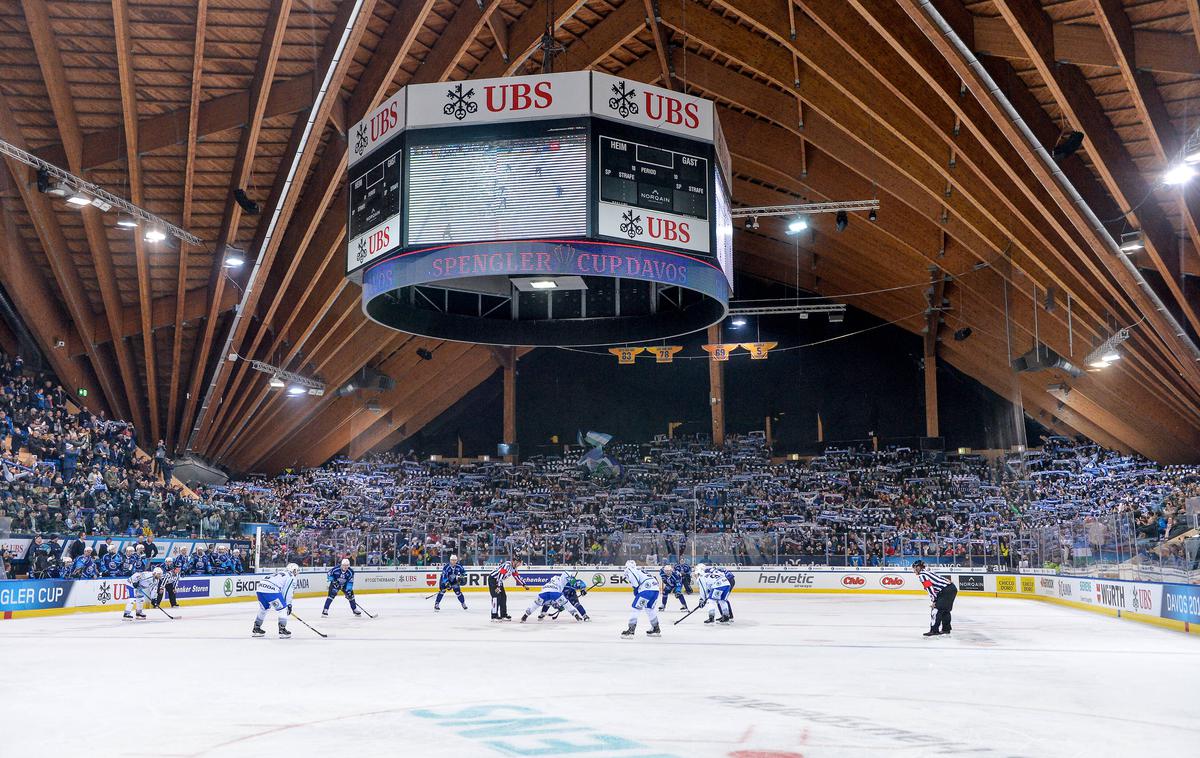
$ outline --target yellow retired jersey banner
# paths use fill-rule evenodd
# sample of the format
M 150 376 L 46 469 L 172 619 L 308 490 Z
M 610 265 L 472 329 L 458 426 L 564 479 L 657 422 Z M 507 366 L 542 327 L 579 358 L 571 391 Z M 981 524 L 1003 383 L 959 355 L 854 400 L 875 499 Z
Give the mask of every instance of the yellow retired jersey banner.
M 778 342 L 755 342 L 751 343 L 741 343 L 741 347 L 749 352 L 752 360 L 760 360 L 767 359 L 769 351 L 777 346 Z
M 682 350 L 682 346 L 656 346 L 654 347 L 647 347 L 646 351 L 655 355 L 656 359 L 656 363 L 672 363 L 674 355 Z
M 641 347 L 624 347 L 620 348 L 609 348 L 608 351 L 612 354 L 618 357 L 619 364 L 633 364 L 637 355 L 645 350 Z
M 731 352 L 739 346 L 736 342 L 732 344 L 706 344 L 701 347 L 710 354 L 711 359 L 715 361 L 727 361 Z

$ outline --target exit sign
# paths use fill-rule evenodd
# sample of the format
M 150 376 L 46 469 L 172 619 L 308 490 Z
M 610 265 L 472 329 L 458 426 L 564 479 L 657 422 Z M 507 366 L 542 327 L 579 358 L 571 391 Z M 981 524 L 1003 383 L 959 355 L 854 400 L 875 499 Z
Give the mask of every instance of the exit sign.
M 89 393 L 88 389 L 80 387 L 77 391 L 78 397 L 87 397 Z

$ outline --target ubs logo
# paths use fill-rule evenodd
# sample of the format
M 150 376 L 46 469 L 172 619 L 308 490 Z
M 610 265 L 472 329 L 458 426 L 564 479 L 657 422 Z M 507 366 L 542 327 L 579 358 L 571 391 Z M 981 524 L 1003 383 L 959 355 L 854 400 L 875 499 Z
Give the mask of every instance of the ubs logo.
M 354 146 L 354 151 L 356 155 L 361 156 L 365 150 L 368 144 L 368 135 L 366 125 L 360 124 L 356 130 Z
M 99 588 L 97 596 L 97 601 L 101 604 L 105 604 L 112 599 L 112 594 L 110 585 L 106 582 L 102 582 Z
M 457 120 L 461 121 L 468 115 L 476 113 L 479 105 L 474 101 L 475 93 L 474 87 L 463 92 L 463 85 L 460 83 L 446 91 L 448 100 L 443 109 L 443 113 L 448 116 L 452 116 Z
M 609 108 L 617 112 L 622 118 L 626 118 L 630 115 L 635 115 L 639 113 L 639 107 L 635 101 L 637 90 L 632 88 L 627 88 L 625 82 L 621 81 L 611 87 L 613 95 L 608 102 Z
M 627 210 L 622 216 L 622 222 L 620 226 L 621 232 L 627 235 L 632 239 L 644 233 L 643 227 L 641 225 L 641 216 L 635 216 L 632 210 Z

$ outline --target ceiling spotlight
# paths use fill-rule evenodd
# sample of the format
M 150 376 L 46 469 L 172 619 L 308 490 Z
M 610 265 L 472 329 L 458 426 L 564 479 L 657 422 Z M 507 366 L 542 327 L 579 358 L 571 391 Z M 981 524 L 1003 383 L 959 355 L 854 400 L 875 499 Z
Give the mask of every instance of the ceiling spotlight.
M 807 219 L 803 217 L 800 217 L 793 220 L 788 224 L 787 231 L 788 234 L 795 234 L 807 229 L 808 227 L 808 223 Z
M 55 179 L 44 169 L 37 170 L 37 188 L 41 193 L 57 197 L 65 197 L 71 189 L 63 182 Z
M 533 280 L 529 282 L 529 286 L 533 289 L 538 290 L 545 290 L 557 288 L 557 283 L 551 279 L 545 280 Z
M 261 210 L 259 204 L 250 198 L 243 189 L 239 188 L 234 190 L 233 194 L 235 200 L 245 213 L 252 215 L 258 214 Z
M 731 321 L 731 326 L 736 327 L 742 327 L 747 324 L 747 320 L 743 317 L 739 316 L 734 316 Z
M 1122 358 L 1117 348 L 1130 337 L 1129 327 L 1119 330 L 1108 338 L 1092 351 L 1085 359 L 1085 363 L 1089 368 L 1100 369 L 1108 367 L 1112 363 Z
M 1111 363 L 1120 360 L 1121 356 L 1115 346 L 1110 346 L 1100 357 L 1106 362 Z
M 1162 178 L 1163 183 L 1167 185 L 1181 185 L 1186 183 L 1192 179 L 1196 174 L 1195 169 L 1190 165 L 1183 163 L 1169 168 L 1164 174 Z
M 223 265 L 228 268 L 234 268 L 241 267 L 245 262 L 245 254 L 242 249 L 231 246 L 226 248 Z
M 1086 364 L 1091 368 L 1096 369 L 1100 369 L 1107 368 L 1109 364 L 1108 362 L 1098 358 L 1090 361 Z
M 308 390 L 304 387 L 300 385 L 291 385 L 288 389 L 288 396 L 299 396 L 307 394 Z
M 877 221 L 877 211 L 874 209 L 870 209 L 868 216 L 868 220 L 873 223 Z
M 92 203 L 92 199 L 89 195 L 78 190 L 73 190 L 66 196 L 66 202 L 77 207 L 84 207 L 89 205 Z
M 95 197 L 91 199 L 90 204 L 98 209 L 102 212 L 107 212 L 112 209 L 112 204 L 99 197 Z
M 116 224 L 119 228 L 130 229 L 138 228 L 139 223 L 136 217 L 123 214 L 118 217 Z
M 1132 252 L 1144 248 L 1144 242 L 1140 231 L 1127 232 L 1122 234 L 1120 246 L 1120 250 L 1124 252 Z
M 836 215 L 836 228 L 838 232 L 844 231 L 848 225 L 848 214 L 844 211 L 838 211 Z
M 1085 136 L 1083 132 L 1075 131 L 1070 131 L 1063 134 L 1060 138 L 1058 143 L 1053 150 L 1052 155 L 1055 161 L 1061 161 L 1073 155 L 1081 146 Z
M 166 234 L 161 229 L 155 228 L 148 228 L 144 235 L 145 241 L 155 243 L 164 241 L 166 238 Z
M 433 356 L 432 352 L 425 348 L 418 348 L 415 352 L 418 357 L 423 360 L 428 361 L 432 360 Z
M 280 376 L 276 374 L 271 377 L 269 381 L 269 387 L 276 389 L 280 389 L 285 388 L 286 384 Z
M 759 221 L 757 216 L 751 216 L 746 218 L 746 222 L 745 225 L 747 229 L 756 230 L 760 227 Z

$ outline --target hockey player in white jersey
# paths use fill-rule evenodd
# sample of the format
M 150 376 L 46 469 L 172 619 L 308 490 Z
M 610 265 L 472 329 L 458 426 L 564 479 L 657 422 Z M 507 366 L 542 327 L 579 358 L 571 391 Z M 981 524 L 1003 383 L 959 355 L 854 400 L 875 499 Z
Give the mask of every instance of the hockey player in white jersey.
M 709 567 L 704 564 L 699 564 L 694 569 L 693 574 L 699 586 L 701 597 L 699 607 L 703 607 L 711 600 L 714 604 L 709 608 L 708 617 L 704 623 L 714 623 L 717 610 L 721 613 L 719 621 L 724 624 L 732 621 L 733 616 L 731 607 L 728 598 L 731 588 L 729 580 L 725 572 L 719 568 Z
M 573 577 L 569 572 L 564 572 L 553 577 L 542 587 L 541 591 L 524 613 L 520 620 L 523 624 L 536 609 L 542 609 L 539 619 L 545 615 L 547 606 L 554 606 L 560 608 L 567 606 L 563 596 L 564 589 Z M 571 606 L 571 612 L 580 621 L 583 617 Z
M 158 596 L 163 575 L 162 569 L 157 567 L 150 571 L 138 571 L 130 575 L 126 581 L 127 594 L 128 596 L 123 618 L 128 619 L 135 618 L 133 612 L 136 608 L 136 619 L 141 620 L 146 619 L 146 615 L 143 611 L 145 601 L 153 602 Z
M 622 632 L 622 637 L 631 638 L 635 633 L 639 614 L 644 611 L 651 625 L 651 629 L 647 631 L 647 635 L 656 637 L 660 635 L 659 623 L 655 605 L 659 595 L 659 580 L 638 568 L 635 561 L 630 560 L 625 563 L 624 574 L 634 593 L 633 609 L 627 630 Z
M 297 564 L 289 563 L 285 570 L 277 571 L 265 579 L 258 580 L 256 590 L 259 607 L 252 631 L 253 636 L 258 637 L 265 635 L 265 631 L 261 625 L 270 609 L 278 613 L 278 633 L 280 638 L 290 637 L 291 633 L 287 628 L 287 619 L 291 614 L 296 577 L 300 570 Z

